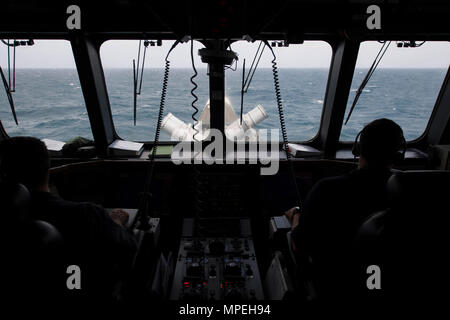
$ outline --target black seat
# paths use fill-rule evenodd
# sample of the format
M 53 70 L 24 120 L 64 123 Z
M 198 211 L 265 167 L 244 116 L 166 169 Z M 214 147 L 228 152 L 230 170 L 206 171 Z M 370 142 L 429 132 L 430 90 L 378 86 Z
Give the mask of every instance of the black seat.
M 65 285 L 64 275 L 65 276 L 63 252 L 63 240 L 61 235 L 53 226 L 46 222 L 32 220 L 29 215 L 29 209 L 30 195 L 26 187 L 20 184 L 2 181 L 0 185 L 0 203 L 2 215 L 4 243 L 7 243 L 2 261 L 8 275 L 4 282 L 10 302 L 37 301 L 42 301 L 61 296 Z
M 376 299 L 385 302 L 394 302 L 399 299 L 412 300 L 435 300 L 441 297 L 441 292 L 445 287 L 443 279 L 447 278 L 448 270 L 447 256 L 449 239 L 449 231 L 448 216 L 450 212 L 449 206 L 450 171 L 408 171 L 395 173 L 389 180 L 387 186 L 389 197 L 389 209 L 375 214 L 362 225 L 356 240 L 356 246 L 358 261 L 358 286 L 363 296 L 369 299 Z M 366 268 L 370 265 L 378 265 L 381 270 L 381 290 L 368 290 L 366 284 L 367 277 Z

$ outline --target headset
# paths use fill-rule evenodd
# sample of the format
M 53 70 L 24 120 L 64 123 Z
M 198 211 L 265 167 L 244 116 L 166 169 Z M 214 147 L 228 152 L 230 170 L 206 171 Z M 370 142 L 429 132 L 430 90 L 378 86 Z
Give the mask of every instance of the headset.
M 398 150 L 396 150 L 392 157 L 393 162 L 396 163 L 400 162 L 404 160 L 407 146 L 407 143 L 402 131 L 400 127 L 399 126 L 400 130 L 401 140 Z M 352 154 L 356 157 L 361 156 L 360 143 L 359 141 L 362 134 L 369 128 L 373 125 L 374 121 L 372 121 L 363 128 L 357 135 L 354 142 L 352 149 Z

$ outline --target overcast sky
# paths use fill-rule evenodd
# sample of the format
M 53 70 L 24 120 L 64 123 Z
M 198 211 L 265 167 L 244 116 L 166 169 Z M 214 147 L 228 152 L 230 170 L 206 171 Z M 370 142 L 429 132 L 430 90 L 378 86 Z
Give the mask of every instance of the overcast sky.
M 428 42 L 419 48 L 398 48 L 392 43 L 379 67 L 415 68 L 448 68 L 450 61 L 450 42 Z M 74 68 L 75 66 L 69 42 L 64 40 L 36 40 L 34 46 L 18 47 L 16 53 L 16 68 Z M 310 41 L 300 45 L 292 45 L 288 47 L 274 48 L 276 54 L 279 67 L 292 68 L 318 67 L 329 68 L 331 56 L 331 48 L 326 42 Z M 101 48 L 101 58 L 105 68 L 132 68 L 132 59 L 137 57 L 138 40 L 122 41 L 107 41 Z M 164 63 L 164 58 L 171 45 L 172 41 L 165 41 L 161 47 L 149 47 L 146 63 L 146 67 L 162 67 Z M 172 67 L 190 67 L 190 43 L 177 45 L 169 58 Z M 378 42 L 362 43 L 358 59 L 357 67 L 369 67 L 381 46 Z M 232 49 L 238 53 L 240 66 L 244 58 L 248 67 L 257 49 L 259 42 L 251 43 L 241 41 L 232 45 Z M 7 47 L 0 43 L 0 66 L 7 69 Z M 270 67 L 271 56 L 268 49 L 266 49 L 260 63 L 260 67 Z M 200 43 L 196 43 L 194 52 L 196 59 L 196 67 L 205 67 L 196 53 L 202 47 Z

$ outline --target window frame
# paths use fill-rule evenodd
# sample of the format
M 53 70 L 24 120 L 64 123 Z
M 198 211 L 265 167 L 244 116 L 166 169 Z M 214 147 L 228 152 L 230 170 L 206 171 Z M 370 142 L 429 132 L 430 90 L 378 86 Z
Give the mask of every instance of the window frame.
M 84 103 L 84 107 L 86 111 L 89 115 L 89 111 L 87 106 L 82 84 L 79 73 L 77 65 L 76 57 L 73 53 L 72 39 L 68 36 L 63 36 L 60 34 L 40 36 L 39 34 L 35 35 L 33 33 L 33 37 L 19 34 L 20 35 L 13 35 L 8 38 L 11 39 L 31 39 L 39 41 L 40 40 L 59 41 L 63 40 L 67 41 L 70 45 L 73 59 L 74 59 L 74 63 L 81 89 Z M 2 119 L 0 119 L 0 139 L 7 139 L 11 137 L 8 133 L 3 124 Z M 93 128 L 90 116 L 88 115 L 89 126 L 91 131 L 93 141 L 95 142 L 94 131 L 93 133 Z M 4 89 L 2 85 L 0 90 Z M 9 37 L 1 37 L 4 39 Z
M 417 147 L 423 147 L 424 141 L 428 138 L 428 134 L 439 105 L 440 98 L 443 93 L 447 79 L 449 75 L 450 69 L 450 63 L 447 67 L 447 71 L 439 88 L 438 93 L 434 102 L 433 101 L 433 106 L 423 132 L 417 137 L 411 140 L 406 140 L 408 147 L 412 148 Z M 338 142 L 339 146 L 348 147 L 349 144 L 354 145 L 354 140 L 350 141 L 346 140 L 340 140 L 340 138 Z M 363 42 L 386 41 L 402 41 L 399 39 L 395 40 L 391 39 L 389 40 L 367 39 L 359 41 L 359 47 Z M 447 42 L 439 38 L 439 40 L 427 40 L 427 42 Z M 358 59 L 359 53 L 359 48 L 357 57 Z M 350 91 L 349 95 L 348 99 L 350 99 Z M 356 68 L 356 61 L 355 62 L 355 70 Z M 415 40 L 418 41 L 423 41 L 421 40 Z M 352 79 L 353 82 L 353 76 Z

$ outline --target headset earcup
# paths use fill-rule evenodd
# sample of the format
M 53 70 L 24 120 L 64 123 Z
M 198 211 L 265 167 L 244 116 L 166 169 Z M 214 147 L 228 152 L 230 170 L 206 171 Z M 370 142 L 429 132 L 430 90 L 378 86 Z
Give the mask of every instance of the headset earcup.
M 352 154 L 356 157 L 360 156 L 360 146 L 358 140 L 364 130 L 364 129 L 360 131 L 355 138 L 354 143 L 352 149 Z
M 353 145 L 352 150 L 352 154 L 356 157 L 360 156 L 359 143 L 357 142 L 356 141 Z
M 394 163 L 398 163 L 402 162 L 405 158 L 405 154 L 406 150 L 405 149 L 401 151 L 398 151 L 395 156 Z
M 395 156 L 394 161 L 394 163 L 398 163 L 402 162 L 405 158 L 406 151 L 407 145 L 406 139 L 404 137 L 402 133 L 402 150 L 398 151 Z

